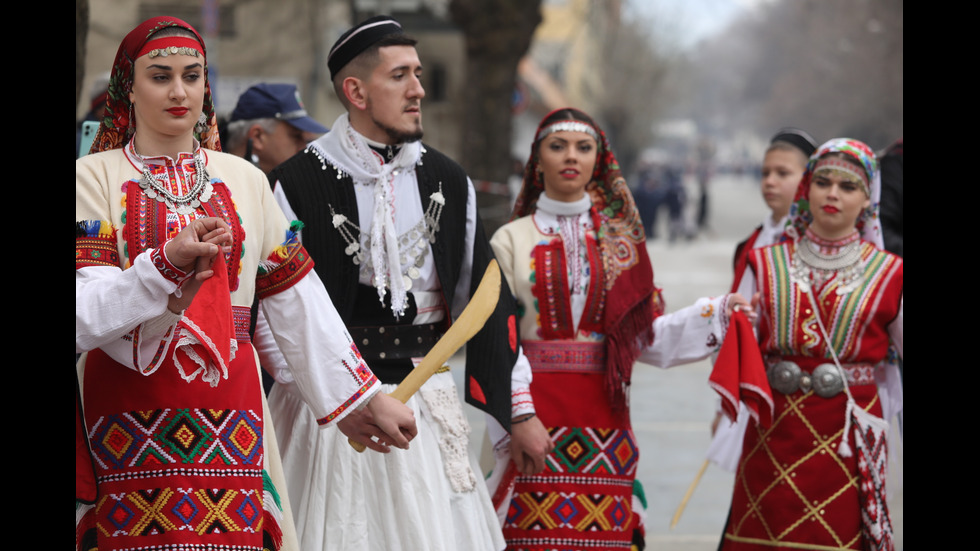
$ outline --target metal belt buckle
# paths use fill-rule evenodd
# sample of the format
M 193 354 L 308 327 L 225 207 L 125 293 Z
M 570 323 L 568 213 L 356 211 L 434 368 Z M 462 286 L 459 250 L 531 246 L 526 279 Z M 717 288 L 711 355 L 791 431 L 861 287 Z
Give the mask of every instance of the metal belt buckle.
M 799 388 L 800 384 L 801 369 L 795 362 L 787 361 L 780 361 L 772 366 L 769 371 L 769 381 L 772 388 L 784 394 L 791 394 Z
M 805 394 L 812 389 L 815 394 L 823 398 L 831 398 L 844 390 L 844 382 L 836 366 L 830 363 L 821 364 L 810 373 L 803 372 L 799 365 L 792 361 L 782 360 L 771 366 L 768 371 L 768 377 L 771 388 L 784 394 L 793 394 L 797 389 Z
M 819 396 L 825 398 L 833 397 L 844 390 L 844 382 L 835 364 L 828 363 L 818 365 L 814 370 L 812 378 L 814 392 Z

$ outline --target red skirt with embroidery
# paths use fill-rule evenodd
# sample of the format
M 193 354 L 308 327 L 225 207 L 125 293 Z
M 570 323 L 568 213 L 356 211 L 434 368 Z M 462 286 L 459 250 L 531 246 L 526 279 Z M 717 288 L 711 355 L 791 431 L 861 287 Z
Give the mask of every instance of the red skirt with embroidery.
M 722 550 L 731 551 L 790 549 L 829 550 L 864 550 L 858 483 L 857 457 L 841 457 L 837 451 L 844 431 L 846 394 L 842 393 L 828 399 L 798 391 L 790 395 L 774 392 L 775 414 L 771 427 L 763 430 L 754 424 L 748 428 L 737 473 L 730 517 L 725 532 Z M 881 417 L 881 406 L 874 383 L 849 386 L 857 406 Z M 848 442 L 854 447 L 853 438 Z
M 168 361 L 147 377 L 114 361 L 99 349 L 88 353 L 84 376 L 84 415 L 99 494 L 87 518 L 76 527 L 79 545 L 88 548 L 162 551 L 193 548 L 263 550 L 275 537 L 264 538 L 263 417 L 261 390 L 251 345 L 241 341 L 235 358 L 228 367 L 228 377 L 212 387 L 199 377 L 189 382 L 182 379 L 174 365 Z M 278 526 L 264 526 L 278 533 Z
M 632 494 L 639 453 L 629 420 L 628 407 L 613 411 L 604 384 L 604 345 L 600 343 L 541 341 L 523 341 L 522 346 L 532 366 L 534 375 L 531 390 L 538 416 L 551 435 L 555 448 L 547 458 L 545 470 L 539 475 L 517 477 L 503 529 L 509 550 L 621 550 L 630 548 L 639 518 L 633 513 Z

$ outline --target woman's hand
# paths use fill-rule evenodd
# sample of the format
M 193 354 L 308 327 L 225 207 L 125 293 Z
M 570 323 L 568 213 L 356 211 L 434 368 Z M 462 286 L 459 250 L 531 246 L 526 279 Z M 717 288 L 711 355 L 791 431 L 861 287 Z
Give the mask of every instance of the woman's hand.
M 230 250 L 232 236 L 230 228 L 224 220 L 214 217 L 194 220 L 175 237 L 164 244 L 164 251 L 169 261 L 185 272 L 194 271 L 194 276 L 183 283 L 177 292 L 171 294 L 168 300 L 168 308 L 171 312 L 179 313 L 188 308 L 204 281 L 212 277 L 214 273 L 212 267 L 215 256 L 221 252 Z
M 546 457 L 552 450 L 554 446 L 549 434 L 537 416 L 533 416 L 525 421 L 513 422 L 511 428 L 511 456 L 519 472 L 526 475 L 537 474 L 544 470 Z
M 752 304 L 739 293 L 733 293 L 727 296 L 729 297 L 726 304 L 727 314 L 730 318 L 734 312 L 743 312 L 747 317 L 750 322 L 755 323 L 758 316 L 753 304 L 757 305 L 759 300 L 758 292 L 753 298 Z
M 197 271 L 200 266 L 195 262 L 202 257 L 207 257 L 210 262 L 219 251 L 219 247 L 230 247 L 232 242 L 231 229 L 224 220 L 214 217 L 195 219 L 175 237 L 167 242 L 164 247 L 164 251 L 169 261 L 175 266 L 186 272 L 193 270 Z M 203 280 L 209 278 L 210 274 L 203 278 L 200 272 L 196 275 Z

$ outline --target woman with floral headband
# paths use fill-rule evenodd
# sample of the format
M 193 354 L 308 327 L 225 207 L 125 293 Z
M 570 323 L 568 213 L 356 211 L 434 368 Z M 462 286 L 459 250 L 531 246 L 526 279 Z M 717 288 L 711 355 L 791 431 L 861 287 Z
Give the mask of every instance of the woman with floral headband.
M 722 341 L 731 308 L 747 303 L 739 294 L 699 300 L 695 305 L 665 316 L 647 251 L 643 227 L 626 183 L 603 132 L 591 118 L 577 109 L 565 108 L 545 116 L 537 131 L 512 220 L 490 240 L 499 263 L 519 305 L 521 342 L 534 374 L 530 392 L 537 414 L 550 432 L 554 448 L 543 465 L 532 465 L 499 427 L 489 424 L 498 462 L 490 483 L 510 549 L 588 548 L 603 549 L 643 547 L 643 529 L 633 492 L 638 456 L 636 441 L 631 430 L 627 392 L 635 360 L 664 367 L 706 358 Z
M 366 404 L 391 444 L 406 448 L 416 428 L 410 409 L 377 392 L 381 385 L 361 359 L 296 236 L 274 200 L 264 174 L 243 160 L 220 152 L 203 40 L 187 23 L 171 17 L 155 17 L 141 24 L 124 38 L 113 65 L 106 114 L 89 155 L 76 161 L 76 352 L 89 351 L 79 359 L 80 421 L 76 428 L 76 544 L 79 549 L 276 549 L 291 533 L 291 518 L 272 481 L 283 479 L 248 331 L 249 308 L 256 294 L 311 408 L 323 425 L 342 422 L 349 411 Z
M 790 213 L 789 241 L 750 252 L 747 276 L 760 293 L 758 334 L 776 407 L 770 426 L 752 425 L 747 430 L 737 471 L 732 506 L 721 548 L 727 550 L 796 549 L 893 549 L 891 526 L 885 499 L 886 421 L 902 409 L 901 388 L 896 367 L 888 359 L 890 341 L 899 355 L 903 344 L 903 264 L 900 258 L 881 250 L 881 232 L 877 217 L 880 188 L 878 165 L 873 152 L 862 142 L 840 138 L 825 143 L 811 156 Z

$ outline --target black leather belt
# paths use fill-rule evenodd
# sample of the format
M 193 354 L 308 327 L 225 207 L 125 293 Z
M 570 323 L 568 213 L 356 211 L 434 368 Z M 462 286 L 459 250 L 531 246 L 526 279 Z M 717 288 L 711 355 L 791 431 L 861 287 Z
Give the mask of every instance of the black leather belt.
M 443 334 L 442 324 L 412 325 L 364 326 L 348 328 L 355 343 L 366 361 L 377 360 L 386 360 L 409 359 L 415 357 L 423 357 L 435 344 Z
M 389 384 L 398 384 L 414 367 L 410 358 L 424 357 L 444 333 L 443 322 L 430 324 L 413 325 L 360 326 L 349 327 L 348 330 L 365 361 L 382 383 Z

